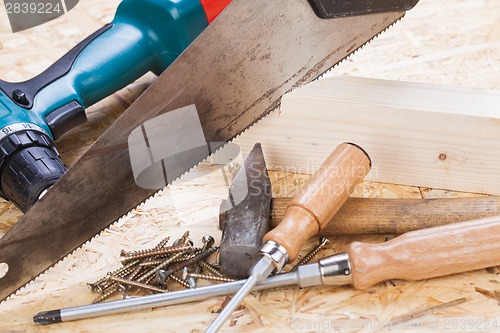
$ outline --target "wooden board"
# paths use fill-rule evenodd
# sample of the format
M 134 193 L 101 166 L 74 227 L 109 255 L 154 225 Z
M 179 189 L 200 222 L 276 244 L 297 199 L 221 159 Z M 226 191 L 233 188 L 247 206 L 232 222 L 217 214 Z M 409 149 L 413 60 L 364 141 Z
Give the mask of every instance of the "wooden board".
M 186 230 L 190 230 L 193 239 L 199 243 L 203 234 L 212 234 L 219 239 L 216 216 L 220 200 L 227 195 L 227 186 L 220 172 L 215 172 L 172 187 L 151 200 L 64 260 L 18 294 L 0 305 L 0 331 L 19 332 L 71 331 L 92 332 L 158 332 L 201 332 L 216 315 L 210 312 L 218 310 L 223 302 L 223 297 L 196 303 L 76 322 L 50 327 L 36 327 L 31 324 L 31 316 L 41 310 L 89 303 L 95 297 L 86 289 L 85 282 L 93 281 L 118 265 L 119 249 L 147 248 L 168 234 L 177 239 Z M 382 324 L 396 325 L 399 321 L 406 331 L 421 332 L 480 331 L 493 332 L 492 325 L 500 320 L 500 308 L 493 292 L 500 289 L 498 267 L 449 277 L 411 283 L 391 281 L 362 292 L 346 287 L 298 289 L 293 287 L 254 294 L 245 301 L 245 307 L 234 314 L 231 326 L 222 331 L 259 332 L 288 332 L 334 331 L 337 327 L 347 331 L 403 331 L 395 328 L 381 328 Z M 500 54 L 498 50 L 500 2 L 483 0 L 422 0 L 405 19 L 333 71 L 335 75 L 359 75 L 378 78 L 488 88 L 500 88 Z M 118 1 L 81 0 L 77 7 L 68 14 L 45 25 L 14 35 L 10 33 L 4 12 L 0 9 L 0 78 L 8 80 L 26 79 L 41 71 L 84 37 L 111 19 Z M 153 76 L 148 76 L 88 110 L 90 123 L 62 137 L 58 144 L 66 163 L 71 164 L 144 88 Z M 467 196 L 468 194 L 432 189 L 367 182 L 355 192 L 357 196 L 396 198 L 444 197 Z M 272 174 L 274 195 L 291 196 L 309 176 L 278 171 Z M 19 211 L 3 201 L 0 205 L 0 232 L 4 233 L 18 219 Z M 331 246 L 321 252 L 320 256 L 343 250 L 351 240 L 383 241 L 386 237 L 333 237 Z M 304 248 L 303 254 L 317 242 L 315 238 Z M 199 171 L 212 170 L 208 164 Z
M 280 110 L 260 122 L 259 126 L 252 128 L 241 138 L 236 141 L 247 153 L 257 140 L 262 143 L 268 165 L 273 169 L 285 167 L 288 172 L 310 173 L 318 167 L 336 145 L 346 141 L 356 143 L 368 151 L 373 163 L 373 169 L 367 179 L 374 181 L 500 195 L 500 111 L 500 90 L 474 89 L 462 87 L 351 77 L 332 77 L 319 80 L 283 96 Z

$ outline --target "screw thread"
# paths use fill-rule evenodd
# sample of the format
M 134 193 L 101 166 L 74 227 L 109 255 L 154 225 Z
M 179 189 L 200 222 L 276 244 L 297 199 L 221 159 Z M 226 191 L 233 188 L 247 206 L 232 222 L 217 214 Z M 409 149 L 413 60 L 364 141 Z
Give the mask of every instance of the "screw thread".
M 169 280 L 170 279 L 175 282 L 184 287 L 187 289 L 189 289 L 191 288 L 189 284 L 184 280 L 172 274 L 172 275 L 169 276 Z
M 171 246 L 168 247 L 157 249 L 156 248 L 152 249 L 143 250 L 130 252 L 122 251 L 121 254 L 122 259 L 121 260 L 124 264 L 129 262 L 132 260 L 158 256 L 163 255 L 178 253 L 187 250 L 195 250 L 190 246 Z
M 125 276 L 119 275 L 117 276 L 120 277 L 125 278 L 129 280 L 133 280 L 142 272 L 144 268 L 139 266 L 133 271 L 129 274 Z
M 160 285 L 164 284 L 167 277 L 176 272 L 181 270 L 185 267 L 190 266 L 197 263 L 197 262 L 206 258 L 212 254 L 218 249 L 217 247 L 213 247 L 203 252 L 198 253 L 191 258 L 187 260 L 182 263 L 179 263 L 171 267 L 167 270 L 164 271 L 163 274 L 157 275 L 157 281 Z
M 184 233 L 181 237 L 180 240 L 180 244 L 183 245 L 187 245 L 187 244 L 189 240 L 189 236 L 190 234 L 189 230 L 185 232 Z
M 166 260 L 149 271 L 137 279 L 138 282 L 143 282 L 147 280 L 149 278 L 155 275 L 157 271 L 163 269 L 169 265 L 174 261 L 180 258 L 184 255 L 192 250 L 192 248 L 191 247 L 187 247 L 187 249 L 183 251 L 178 253 L 172 257 Z
M 218 248 L 218 251 L 217 249 L 215 259 L 212 265 L 213 266 L 220 269 L 221 265 L 220 267 L 220 254 L 221 256 L 220 248 Z
M 118 277 L 108 274 L 108 279 L 118 283 L 133 286 L 151 291 L 163 293 L 168 292 L 168 290 L 158 288 L 147 284 Z
M 319 244 L 317 245 L 302 258 L 291 270 L 291 271 L 295 271 L 299 266 L 304 265 L 308 263 L 318 254 L 320 250 L 330 243 L 328 239 L 323 237 L 319 239 Z
M 102 302 L 107 299 L 109 298 L 118 291 L 119 287 L 116 283 L 113 287 L 108 290 L 103 294 L 99 296 L 92 301 L 92 304 L 96 304 Z
M 111 272 L 111 274 L 116 275 L 120 275 L 129 270 L 140 262 L 140 260 L 135 260 L 116 270 Z M 106 277 L 102 277 L 102 278 L 92 283 L 87 283 L 88 288 L 93 292 L 98 292 L 99 289 L 102 289 L 101 286 L 103 283 L 107 282 L 107 278 Z M 124 273 L 127 274 L 129 273 Z
M 204 244 L 201 249 L 201 252 L 205 252 L 210 249 L 213 245 L 215 241 L 213 237 L 209 235 L 207 235 L 202 238 L 203 245 Z M 197 282 L 195 277 L 192 276 L 187 279 L 188 284 L 194 289 L 196 288 Z M 202 268 L 200 264 L 201 259 L 200 261 L 199 261 L 195 264 L 193 272 L 195 274 L 201 274 L 202 272 Z
M 186 231 L 180 238 L 174 241 L 173 245 L 176 246 L 180 246 L 185 245 L 183 246 L 190 245 L 191 242 L 192 243 L 189 238 L 190 231 Z
M 164 248 L 167 244 L 170 239 L 170 236 L 167 236 L 156 245 L 155 249 Z
M 203 274 L 189 273 L 188 276 L 191 277 L 198 279 L 214 281 L 223 282 L 231 282 L 236 281 L 235 279 L 224 277 L 216 276 L 207 274 Z
M 159 260 L 154 260 L 142 262 L 139 265 L 139 266 L 144 268 L 145 267 L 149 267 L 156 266 L 164 262 L 166 260 L 164 259 L 157 259 Z
M 207 270 L 210 273 L 215 276 L 223 277 L 227 277 L 222 273 L 216 268 L 209 263 L 208 263 L 205 261 L 201 260 L 198 264 L 203 268 Z

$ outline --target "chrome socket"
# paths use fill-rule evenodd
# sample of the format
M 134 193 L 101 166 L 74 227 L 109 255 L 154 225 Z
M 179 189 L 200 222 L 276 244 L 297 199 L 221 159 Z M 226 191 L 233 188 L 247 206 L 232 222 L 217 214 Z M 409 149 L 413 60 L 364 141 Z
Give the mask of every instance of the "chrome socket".
M 263 245 L 259 251 L 261 255 L 269 258 L 274 266 L 275 267 L 274 272 L 280 272 L 283 268 L 289 261 L 289 256 L 285 248 L 279 244 L 273 241 L 269 240 Z
M 343 253 L 335 255 L 320 260 L 318 263 L 319 270 L 321 275 L 321 280 L 324 285 L 341 285 L 352 284 L 351 266 L 350 264 L 349 257 L 347 253 Z

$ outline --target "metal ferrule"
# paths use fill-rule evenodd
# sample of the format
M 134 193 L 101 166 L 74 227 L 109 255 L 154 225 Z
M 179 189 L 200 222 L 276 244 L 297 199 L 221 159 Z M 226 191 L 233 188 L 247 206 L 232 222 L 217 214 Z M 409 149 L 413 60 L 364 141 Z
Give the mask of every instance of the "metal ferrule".
M 351 266 L 350 264 L 349 257 L 347 253 L 342 253 L 322 259 L 318 262 L 322 283 L 325 285 L 341 285 L 352 284 Z
M 283 268 L 289 261 L 289 256 L 285 248 L 279 244 L 273 241 L 269 240 L 263 245 L 259 251 L 260 255 L 270 258 L 275 267 L 275 272 L 280 272 Z

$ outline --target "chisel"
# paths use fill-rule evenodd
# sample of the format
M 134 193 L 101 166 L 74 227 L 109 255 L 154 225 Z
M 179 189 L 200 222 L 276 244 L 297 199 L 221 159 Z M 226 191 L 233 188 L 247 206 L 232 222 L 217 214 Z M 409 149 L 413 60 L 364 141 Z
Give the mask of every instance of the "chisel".
M 318 262 L 298 267 L 296 271 L 272 276 L 253 288 L 254 291 L 295 285 L 306 287 L 321 285 L 336 285 L 353 284 L 355 288 L 363 289 L 385 280 L 392 279 L 419 280 L 500 265 L 500 216 L 441 226 L 409 232 L 384 243 L 374 244 L 355 242 L 350 245 L 345 253 L 337 254 L 322 259 Z M 48 324 L 106 315 L 128 311 L 185 303 L 233 293 L 244 284 L 244 280 L 198 288 L 104 303 L 38 313 L 34 318 L 35 323 Z
M 337 147 L 323 163 L 308 182 L 291 202 L 282 221 L 277 227 L 266 234 L 263 239 L 265 242 L 259 251 L 260 258 L 253 267 L 248 278 L 244 284 L 205 332 L 217 332 L 232 313 L 256 284 L 263 281 L 273 272 L 280 272 L 287 263 L 295 260 L 300 250 L 307 240 L 318 233 L 328 223 L 358 185 L 368 173 L 371 167 L 371 161 L 366 152 L 358 146 L 350 143 L 343 143 Z

